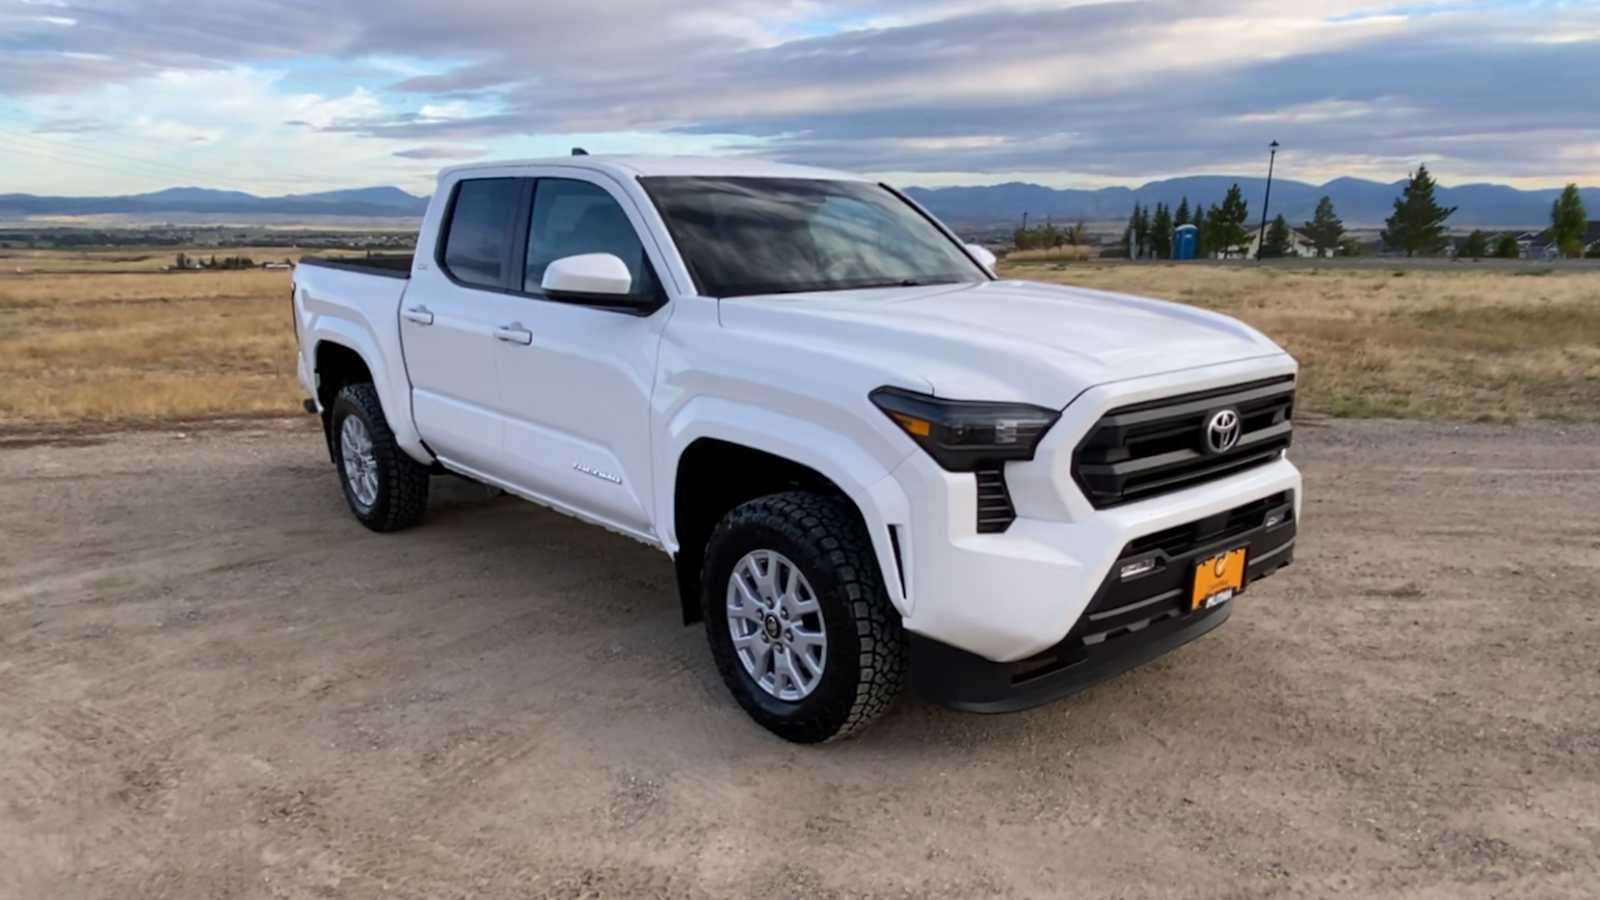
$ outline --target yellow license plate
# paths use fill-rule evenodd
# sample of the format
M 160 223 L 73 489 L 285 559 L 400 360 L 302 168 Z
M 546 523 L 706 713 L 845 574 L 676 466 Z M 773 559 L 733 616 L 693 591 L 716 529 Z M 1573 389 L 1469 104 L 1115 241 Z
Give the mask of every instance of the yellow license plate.
M 1191 599 L 1191 610 L 1209 609 L 1226 602 L 1242 590 L 1246 565 L 1246 548 L 1239 548 L 1202 560 L 1196 564 Z

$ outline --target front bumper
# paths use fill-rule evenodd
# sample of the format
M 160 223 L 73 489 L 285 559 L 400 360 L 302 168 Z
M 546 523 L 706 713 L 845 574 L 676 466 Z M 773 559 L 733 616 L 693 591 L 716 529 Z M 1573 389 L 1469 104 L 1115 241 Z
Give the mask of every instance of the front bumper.
M 1053 701 L 1163 655 L 1223 624 L 1236 599 L 1210 610 L 1190 611 L 1190 587 L 1196 563 L 1236 547 L 1248 548 L 1244 590 L 1292 562 L 1298 514 L 1294 491 L 1285 491 L 1134 540 L 1125 545 L 1074 626 L 1060 642 L 1043 651 L 1013 662 L 996 662 L 921 634 L 911 634 L 911 677 L 914 690 L 926 699 L 961 710 L 990 713 L 1014 711 Z M 1120 574 L 1123 564 L 1151 558 L 1158 564 L 1153 572 L 1124 581 Z

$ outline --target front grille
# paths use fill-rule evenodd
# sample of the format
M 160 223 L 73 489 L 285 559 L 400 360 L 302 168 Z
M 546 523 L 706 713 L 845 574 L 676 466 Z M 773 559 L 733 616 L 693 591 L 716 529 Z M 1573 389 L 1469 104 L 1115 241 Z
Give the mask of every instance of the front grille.
M 1171 528 L 1138 538 L 1128 543 L 1120 555 L 1120 559 L 1137 558 L 1158 550 L 1171 558 L 1189 553 L 1203 546 L 1233 538 L 1262 526 L 1269 511 L 1289 504 L 1293 498 L 1290 492 L 1281 492 L 1204 519 Z
M 979 469 L 975 472 L 977 487 L 977 498 L 976 529 L 978 533 L 1000 533 L 1007 530 L 1016 517 L 1001 465 Z
M 1293 375 L 1118 407 L 1105 414 L 1077 447 L 1073 459 L 1073 477 L 1095 508 L 1105 508 L 1152 497 L 1229 475 L 1273 460 L 1290 445 L 1295 384 Z M 1224 453 L 1210 453 L 1205 448 L 1206 426 L 1212 415 L 1225 408 L 1238 411 L 1241 431 L 1236 445 Z

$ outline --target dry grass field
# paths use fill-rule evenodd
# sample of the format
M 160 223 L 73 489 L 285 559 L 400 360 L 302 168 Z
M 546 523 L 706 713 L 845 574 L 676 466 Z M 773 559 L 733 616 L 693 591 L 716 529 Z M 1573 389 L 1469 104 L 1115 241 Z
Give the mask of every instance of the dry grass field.
M 288 312 L 289 272 L 280 270 L 166 272 L 176 249 L 117 250 L 90 252 L 8 252 L 0 255 L 0 320 L 8 325 L 0 334 L 0 426 L 27 426 L 85 422 L 109 423 L 294 412 L 299 399 L 294 377 L 294 342 Z M 300 254 L 280 248 L 229 248 L 216 256 L 245 255 L 261 262 Z
M 1006 262 L 1010 264 L 1057 261 L 1084 261 L 1098 256 L 1098 248 L 1081 245 L 1064 245 L 1057 247 L 1013 251 L 1006 255 Z
M 1600 276 L 1590 272 L 1533 277 L 1502 272 L 1276 269 L 1226 266 L 1039 262 L 1007 264 L 1004 275 L 1168 298 L 1222 311 L 1259 327 L 1298 356 L 1304 366 L 1303 410 L 1337 415 L 1510 420 L 1524 417 L 1600 421 Z M 289 275 L 284 271 L 163 272 L 174 250 L 0 254 L 0 422 L 9 428 L 292 413 L 300 399 L 293 372 L 294 346 L 288 318 Z M 226 250 L 260 260 L 283 258 L 283 248 Z

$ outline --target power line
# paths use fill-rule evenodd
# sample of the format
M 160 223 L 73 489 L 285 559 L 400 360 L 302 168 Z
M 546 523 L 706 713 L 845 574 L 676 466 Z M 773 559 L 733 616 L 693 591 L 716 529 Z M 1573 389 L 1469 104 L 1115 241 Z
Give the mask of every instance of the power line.
M 13 144 L 12 149 L 21 150 L 32 149 L 35 155 L 64 154 L 72 161 L 111 169 L 122 173 L 170 180 L 176 175 L 192 181 L 241 185 L 245 183 L 236 175 L 227 175 L 191 166 L 181 166 L 94 147 L 0 129 L 0 136 L 22 144 Z M 316 183 L 310 176 L 294 176 L 280 177 L 264 176 L 251 179 L 251 183 L 266 183 L 304 190 L 308 183 Z M 143 171 L 131 172 L 108 165 L 104 160 L 115 160 L 125 165 L 132 164 L 140 167 Z
M 90 166 L 100 170 L 110 171 L 143 179 L 159 179 L 170 181 L 174 178 L 172 174 L 151 169 L 137 169 L 129 167 L 125 164 L 113 164 L 101 159 L 78 155 L 74 152 L 55 149 L 47 150 L 28 145 L 8 143 L 0 137 L 0 147 L 13 152 L 28 154 L 41 159 L 59 162 L 63 161 L 82 166 Z
M 208 178 L 230 181 L 238 180 L 236 175 L 228 175 L 192 166 L 177 166 L 170 163 L 113 151 L 96 146 L 86 145 L 7 130 L 0 128 L 0 135 L 5 135 L 14 140 L 19 140 L 58 149 L 70 150 L 85 154 L 102 156 L 151 167 L 179 172 L 190 177 L 197 174 Z M 304 178 L 290 177 L 286 178 L 265 178 L 261 180 L 290 184 L 305 180 Z

